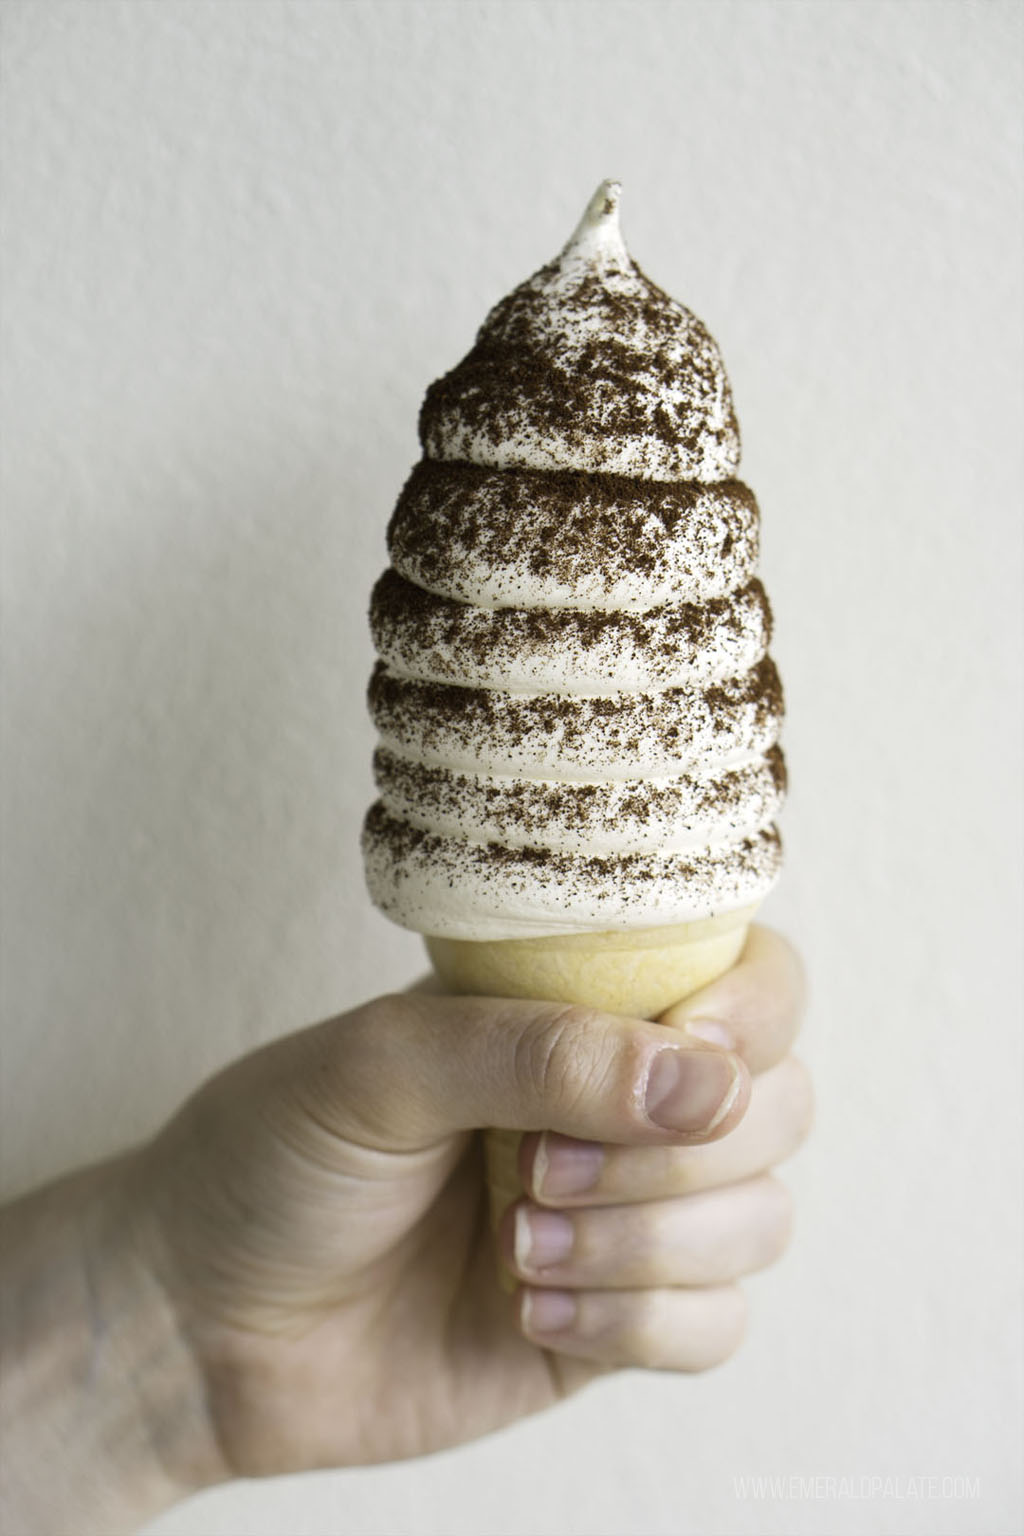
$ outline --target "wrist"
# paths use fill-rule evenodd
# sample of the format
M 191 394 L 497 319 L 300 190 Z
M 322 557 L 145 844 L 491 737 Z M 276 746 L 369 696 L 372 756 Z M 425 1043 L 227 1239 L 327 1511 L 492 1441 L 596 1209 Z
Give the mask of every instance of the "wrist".
M 12 1528 L 44 1532 L 74 1528 L 81 1533 L 132 1529 L 184 1497 L 227 1476 L 210 1428 L 201 1374 L 180 1330 L 171 1305 L 146 1259 L 144 1195 L 136 1157 L 132 1153 L 60 1181 L 17 1202 L 4 1213 L 4 1317 L 0 1334 L 5 1360 L 0 1397 L 7 1465 L 12 1485 L 5 1493 Z

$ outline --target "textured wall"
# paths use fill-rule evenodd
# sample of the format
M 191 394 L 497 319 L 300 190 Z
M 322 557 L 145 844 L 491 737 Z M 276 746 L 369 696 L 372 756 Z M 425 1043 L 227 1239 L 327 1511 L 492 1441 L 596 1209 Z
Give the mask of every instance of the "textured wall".
M 758 492 L 791 717 L 787 876 L 768 913 L 805 948 L 814 992 L 804 1048 L 819 1081 L 820 1127 L 788 1176 L 798 1198 L 798 1236 L 784 1263 L 751 1283 L 752 1333 L 735 1362 L 698 1380 L 627 1375 L 508 1435 L 423 1464 L 215 1491 L 160 1520 L 161 1535 L 550 1536 L 1019 1532 L 1019 973 L 1020 735 L 1009 717 L 1019 690 L 1021 327 L 1020 7 L 994 3 L 360 3 L 17 0 L 4 6 L 3 249 L 5 926 L 3 1153 L 9 1189 L 143 1135 L 216 1062 L 413 975 L 419 947 L 368 910 L 355 851 L 369 790 L 365 608 L 391 504 L 416 452 L 415 417 L 424 385 L 460 357 L 489 304 L 556 252 L 601 176 L 623 178 L 625 234 L 645 270 L 707 320 L 726 354 L 745 435 L 744 475 Z M 900 1479 L 877 1498 L 742 1498 L 733 1478 L 750 1474 Z M 893 1498 L 913 1476 L 976 1478 L 977 1498 Z

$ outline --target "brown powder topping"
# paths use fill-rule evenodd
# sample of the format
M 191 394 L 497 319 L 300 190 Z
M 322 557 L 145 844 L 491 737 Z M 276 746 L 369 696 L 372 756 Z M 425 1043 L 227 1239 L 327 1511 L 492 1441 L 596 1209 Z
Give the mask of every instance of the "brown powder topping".
M 706 841 L 740 829 L 768 825 L 778 813 L 786 790 L 785 763 L 777 745 L 756 762 L 710 774 L 591 782 L 536 780 L 471 773 L 417 762 L 380 747 L 374 757 L 374 780 L 389 812 L 423 826 L 479 840 L 545 845 L 572 839 L 581 849 L 597 841 L 614 841 L 625 847 L 658 846 L 666 837 L 686 830 Z
M 420 416 L 420 437 L 428 457 L 510 465 L 621 470 L 645 479 L 726 479 L 739 461 L 739 436 L 729 388 L 716 344 L 699 320 L 669 297 L 631 262 L 598 269 L 559 260 L 548 265 L 494 307 L 480 331 L 474 346 L 460 364 L 429 388 Z
M 730 675 L 760 659 L 769 644 L 771 617 L 763 586 L 756 579 L 735 595 L 705 603 L 662 606 L 641 614 L 557 609 L 481 609 L 431 594 L 388 569 L 378 581 L 371 600 L 371 627 L 377 652 L 395 671 L 420 678 L 497 687 L 573 687 L 581 693 L 605 685 L 611 690 L 634 683 L 654 688 Z
M 370 622 L 379 657 L 368 700 L 381 741 L 373 764 L 381 799 L 366 818 L 364 849 L 370 892 L 380 908 L 414 930 L 475 939 L 590 927 L 629 928 L 708 915 L 761 898 L 778 873 L 782 852 L 773 822 L 786 791 L 786 769 L 777 741 L 784 706 L 778 675 L 767 653 L 772 616 L 756 571 L 760 519 L 753 493 L 736 479 L 740 438 L 718 347 L 701 323 L 648 279 L 628 256 L 615 222 L 618 188 L 609 182 L 600 189 L 564 252 L 491 310 L 468 356 L 427 391 L 419 421 L 424 457 L 409 476 L 387 530 L 392 566 L 373 591 Z
M 372 718 L 386 743 L 414 756 L 454 766 L 485 761 L 501 772 L 501 763 L 538 772 L 560 764 L 563 776 L 615 776 L 608 764 L 633 763 L 642 771 L 661 764 L 680 764 L 766 750 L 777 737 L 783 706 L 781 685 L 773 662 L 767 656 L 750 672 L 702 692 L 673 688 L 654 693 L 579 696 L 551 693 L 529 695 L 398 678 L 379 662 L 370 681 L 369 701 Z
M 593 912 L 609 928 L 635 924 L 634 909 L 642 914 L 645 926 L 658 923 L 658 910 L 678 911 L 682 891 L 695 911 L 724 910 L 756 898 L 772 883 L 781 863 L 781 843 L 777 829 L 771 826 L 724 847 L 691 853 L 624 853 L 592 855 L 529 845 L 511 847 L 500 842 L 474 843 L 429 832 L 391 816 L 379 801 L 368 811 L 362 842 L 371 890 L 382 910 L 421 932 L 447 932 L 468 912 L 497 918 L 523 911 Z M 409 887 L 433 890 L 432 908 L 410 909 Z
M 399 498 L 388 531 L 388 545 L 394 567 L 421 586 L 456 598 L 474 600 L 480 582 L 493 583 L 492 602 L 520 605 L 523 599 L 502 597 L 502 590 L 557 585 L 569 592 L 591 588 L 597 597 L 613 593 L 624 581 L 644 592 L 689 597 L 721 596 L 748 582 L 758 559 L 759 513 L 753 493 L 736 479 L 709 486 L 690 481 L 671 484 L 568 471 L 494 470 L 468 464 L 423 460 L 414 468 Z

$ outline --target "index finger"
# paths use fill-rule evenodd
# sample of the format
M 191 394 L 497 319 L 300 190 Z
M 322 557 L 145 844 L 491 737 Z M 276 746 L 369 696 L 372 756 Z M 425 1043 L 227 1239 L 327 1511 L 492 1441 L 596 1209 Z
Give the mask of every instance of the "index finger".
M 738 963 L 719 979 L 667 1010 L 659 1021 L 702 1041 L 709 1041 L 739 1053 L 753 1073 L 760 1073 L 779 1062 L 790 1050 L 798 1032 L 805 1002 L 804 967 L 794 948 L 781 934 L 760 925 L 753 925 Z

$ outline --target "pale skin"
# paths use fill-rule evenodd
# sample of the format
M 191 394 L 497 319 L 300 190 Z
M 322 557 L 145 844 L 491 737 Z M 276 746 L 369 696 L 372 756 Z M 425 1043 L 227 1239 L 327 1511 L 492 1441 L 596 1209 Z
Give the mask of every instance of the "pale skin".
M 697 1372 L 729 1357 L 744 1331 L 742 1277 L 776 1260 L 790 1236 L 789 1198 L 770 1171 L 800 1145 L 812 1116 L 808 1076 L 791 1052 L 802 1006 L 801 968 L 788 944 L 769 930 L 756 927 L 736 968 L 653 1024 L 556 1005 L 409 994 L 381 999 L 246 1056 L 203 1086 L 149 1144 L 27 1196 L 3 1211 L 0 1410 L 3 1486 L 0 1527 L 22 1536 L 129 1532 L 186 1494 L 225 1480 L 412 1458 L 475 1438 L 556 1403 L 604 1372 L 628 1365 Z M 498 1243 L 518 1283 L 511 1297 L 498 1285 L 476 1126 L 526 1128 L 519 1161 L 527 1193 L 504 1217 Z

